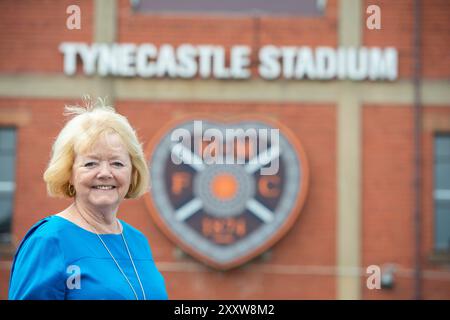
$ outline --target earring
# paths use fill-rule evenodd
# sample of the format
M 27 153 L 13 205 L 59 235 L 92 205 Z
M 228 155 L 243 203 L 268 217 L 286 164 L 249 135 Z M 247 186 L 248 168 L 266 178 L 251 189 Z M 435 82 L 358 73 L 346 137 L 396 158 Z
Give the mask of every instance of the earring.
M 74 197 L 76 193 L 76 191 L 73 185 L 71 184 L 69 184 L 68 189 L 68 193 L 70 197 Z

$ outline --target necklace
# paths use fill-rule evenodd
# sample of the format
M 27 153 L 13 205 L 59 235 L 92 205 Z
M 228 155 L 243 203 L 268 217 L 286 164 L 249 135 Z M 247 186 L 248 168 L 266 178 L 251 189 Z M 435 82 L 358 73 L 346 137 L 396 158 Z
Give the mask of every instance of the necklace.
M 117 267 L 129 285 L 135 296 L 136 300 L 139 300 L 138 296 L 128 277 L 126 275 L 109 249 L 105 243 L 95 227 L 90 223 L 87 220 L 80 212 L 76 206 L 75 204 L 75 207 L 78 213 L 83 219 L 87 224 L 88 224 L 94 229 L 95 233 L 107 251 L 115 263 Z M 125 246 L 129 257 L 138 280 L 143 295 L 143 299 L 146 300 L 146 298 L 145 291 L 141 282 L 139 274 L 136 268 L 131 254 L 126 241 L 123 230 L 122 231 L 121 233 L 120 233 Z M 120 231 L 120 226 L 118 220 L 116 220 L 118 226 Z

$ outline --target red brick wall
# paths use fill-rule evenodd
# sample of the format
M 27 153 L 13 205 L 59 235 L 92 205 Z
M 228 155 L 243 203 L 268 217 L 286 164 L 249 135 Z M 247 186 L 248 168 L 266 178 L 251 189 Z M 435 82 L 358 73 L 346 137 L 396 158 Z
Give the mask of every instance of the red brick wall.
M 61 73 L 63 57 L 58 48 L 62 41 L 72 41 L 91 42 L 93 37 L 93 1 L 61 0 L 52 0 L 42 1 L 26 0 L 16 1 L 0 1 L 0 73 Z M 81 10 L 81 29 L 67 30 L 66 25 L 66 20 L 68 16 L 65 9 L 70 5 L 78 5 Z
M 157 16 L 149 14 L 133 13 L 127 0 L 119 0 L 117 40 L 121 42 L 152 42 L 156 44 L 167 43 L 175 45 L 183 43 L 203 44 L 207 43 L 224 45 L 226 47 L 237 44 L 247 44 L 255 48 L 263 44 L 290 45 L 337 45 L 337 29 L 338 23 L 337 12 L 338 0 L 328 1 L 325 17 L 303 18 L 278 18 L 264 17 L 258 22 L 252 17 L 220 16 L 211 18 L 200 16 Z M 57 49 L 62 41 L 79 41 L 90 42 L 93 38 L 93 1 L 38 1 L 1 1 L 0 7 L 0 72 L 5 73 L 25 72 L 30 73 L 62 73 L 62 56 Z M 363 44 L 369 46 L 395 46 L 399 51 L 399 73 L 401 77 L 410 77 L 412 73 L 413 46 L 413 1 L 405 0 L 392 1 L 382 0 L 365 0 L 363 7 L 363 25 L 368 15 L 365 11 L 368 5 L 375 4 L 381 7 L 381 30 L 370 30 L 363 27 Z M 450 3 L 445 0 L 422 0 L 422 14 L 423 24 L 422 35 L 423 47 L 422 52 L 424 77 L 446 79 L 450 73 L 450 14 Z M 66 7 L 72 4 L 79 5 L 81 10 L 81 30 L 67 30 L 66 25 Z
M 414 201 L 413 184 L 414 175 L 413 162 L 414 152 L 412 123 L 413 119 L 412 106 L 378 106 L 364 107 L 363 128 L 363 187 L 363 265 L 378 264 L 392 262 L 411 271 L 414 266 L 413 206 Z M 426 107 L 424 111 L 423 152 L 423 190 L 422 235 L 423 239 L 422 260 L 424 272 L 423 293 L 424 298 L 450 298 L 450 284 L 447 275 L 438 274 L 449 270 L 445 265 L 432 263 L 434 229 L 432 188 L 433 166 L 433 156 L 432 141 L 433 133 L 439 130 L 450 132 L 449 106 L 433 108 Z M 426 79 L 448 79 L 450 75 L 450 1 L 421 1 L 421 17 L 422 21 L 421 40 L 422 75 Z M 366 0 L 364 10 L 368 5 L 375 4 L 381 7 L 382 25 L 381 30 L 370 30 L 364 27 L 363 40 L 364 45 L 396 46 L 399 51 L 399 73 L 401 78 L 412 77 L 413 68 L 413 1 L 372 1 Z M 363 278 L 363 298 L 412 298 L 414 287 L 412 274 L 399 275 L 399 283 L 393 291 L 367 291 Z M 386 250 L 387 246 L 393 250 Z
M 217 15 L 210 17 L 200 14 L 190 16 L 165 14 L 164 16 L 154 15 L 150 13 L 134 13 L 128 0 L 119 0 L 119 24 L 117 38 L 119 42 L 146 43 L 150 42 L 159 45 L 168 43 L 175 46 L 185 43 L 197 45 L 203 44 L 220 45 L 228 51 L 232 45 L 249 45 L 252 49 L 253 74 L 256 74 L 257 54 L 260 47 L 269 44 L 281 46 L 298 46 L 302 45 L 317 46 L 322 45 L 337 46 L 337 0 L 329 1 L 324 17 L 303 17 L 299 19 L 295 17 L 261 17 L 257 18 L 249 16 L 225 15 Z
M 200 14 L 190 16 L 184 15 L 173 15 L 167 14 L 160 16 L 149 13 L 133 13 L 129 0 L 119 0 L 119 18 L 118 41 L 130 41 L 134 43 L 151 42 L 156 44 L 169 43 L 177 46 L 182 43 L 203 44 L 214 44 L 228 46 L 240 44 L 255 45 L 255 37 L 261 45 L 269 44 L 282 45 L 299 45 L 303 44 L 314 45 L 337 45 L 337 0 L 328 1 L 325 17 L 304 17 L 300 19 L 293 17 L 261 17 L 259 27 L 255 25 L 254 18 L 234 15 L 215 15 L 211 17 Z
M 449 79 L 450 75 L 450 2 L 443 0 L 436 0 L 432 1 L 422 1 L 422 18 L 423 28 L 421 37 L 423 49 L 422 48 L 423 74 L 426 78 L 437 79 Z
M 398 1 L 380 0 L 377 1 L 365 0 L 363 7 L 363 24 L 362 43 L 366 46 L 378 46 L 382 47 L 391 46 L 395 47 L 398 51 L 399 57 L 399 78 L 407 78 L 412 76 L 413 54 L 413 40 L 412 36 L 413 28 L 413 1 L 408 1 L 402 0 Z M 379 5 L 381 12 L 381 30 L 371 30 L 366 27 L 366 19 L 370 16 L 366 12 L 366 8 L 370 5 Z
M 413 145 L 412 109 L 408 106 L 391 106 L 365 105 L 363 111 L 362 160 L 362 211 L 363 215 L 362 224 L 362 266 L 377 265 L 381 266 L 386 263 L 393 263 L 402 268 L 409 269 L 413 267 L 413 254 L 414 250 L 413 233 L 413 166 L 414 162 Z M 407 299 L 412 298 L 412 278 L 401 277 L 393 291 L 375 290 L 368 290 L 363 279 L 363 298 L 379 298 L 390 299 L 394 298 Z
M 396 284 L 394 290 L 368 290 L 363 279 L 363 299 L 411 299 L 414 295 L 414 242 L 414 167 L 413 110 L 412 106 L 395 106 L 365 105 L 363 115 L 363 231 L 363 266 L 374 265 L 394 264 L 399 268 L 396 274 Z M 450 285 L 448 268 L 445 264 L 433 262 L 434 226 L 433 193 L 433 152 L 433 135 L 437 132 L 450 132 L 450 106 L 434 107 L 424 106 L 423 117 L 423 149 L 422 194 L 423 208 L 421 213 L 422 229 L 421 265 L 423 270 L 423 297 L 429 299 L 450 299 Z
M 399 76 L 402 78 L 412 77 L 414 53 L 413 48 L 413 29 L 414 25 L 413 14 L 413 1 L 409 0 L 399 0 L 395 1 L 385 0 L 365 0 L 363 8 L 363 21 L 364 25 L 369 14 L 366 13 L 366 8 L 370 5 L 378 5 L 381 10 L 381 30 L 370 30 L 364 26 L 363 31 L 363 44 L 367 46 L 392 46 L 396 47 L 399 53 Z M 422 62 L 422 73 L 425 78 L 436 79 L 448 79 L 450 75 L 450 2 L 445 0 L 421 0 L 420 14 L 422 22 L 422 28 L 420 33 L 422 44 L 421 56 Z
M 160 232 L 151 219 L 143 200 L 126 201 L 121 208 L 121 218 L 140 228 L 150 240 L 156 261 L 171 264 L 176 269 L 163 268 L 170 298 L 321 298 L 336 299 L 336 279 L 333 272 L 308 274 L 302 269 L 280 271 L 279 266 L 305 266 L 336 267 L 336 110 L 333 104 L 270 104 L 262 102 L 246 103 L 141 102 L 117 101 L 118 110 L 127 115 L 146 144 L 166 121 L 193 112 L 221 113 L 225 116 L 252 112 L 275 118 L 289 127 L 302 142 L 308 157 L 311 174 L 310 190 L 303 210 L 290 232 L 277 244 L 265 259 L 256 259 L 244 267 L 225 273 L 210 270 L 189 257 L 177 257 L 174 253 L 175 246 Z M 407 270 L 413 270 L 413 219 L 413 115 L 411 106 L 365 105 L 362 114 L 362 266 L 392 262 Z M 217 16 L 211 18 L 200 16 L 159 16 L 132 13 L 128 0 L 119 0 L 117 38 L 119 42 L 151 42 L 157 44 L 168 43 L 219 44 L 227 47 L 238 44 L 248 44 L 256 51 L 258 46 L 268 44 L 283 45 L 338 46 L 338 0 L 330 0 L 324 17 L 296 18 L 263 17 L 258 21 L 251 17 Z M 63 58 L 57 49 L 61 41 L 78 41 L 91 42 L 93 38 L 93 1 L 49 1 L 0 1 L 0 74 L 41 73 L 61 74 Z M 63 105 L 75 101 L 46 99 L 0 98 L 0 125 L 15 123 L 11 118 L 18 118 L 17 188 L 13 229 L 15 240 L 19 241 L 31 225 L 39 219 L 64 209 L 70 201 L 47 198 L 42 175 L 49 157 L 51 144 L 64 122 L 62 115 Z M 367 46 L 395 46 L 399 51 L 400 78 L 409 78 L 412 73 L 412 0 L 385 1 L 366 1 L 363 6 L 364 18 L 367 5 L 378 4 L 382 11 L 382 30 L 363 29 L 363 44 Z M 448 79 L 450 75 L 449 48 L 450 5 L 448 1 L 428 0 L 422 2 L 423 75 L 430 79 Z M 444 267 L 431 264 L 427 258 L 432 246 L 433 233 L 432 182 L 432 128 L 424 126 L 424 156 L 423 267 L 430 271 L 444 271 Z M 360 280 L 364 298 L 411 298 L 413 294 L 412 276 L 404 273 L 398 277 L 395 289 L 391 291 L 370 291 L 366 289 L 364 277 Z M 450 281 L 435 280 L 427 274 L 423 282 L 425 298 L 450 298 Z M 66 30 L 66 6 L 78 3 L 82 12 L 82 30 Z M 435 117 L 440 124 L 450 118 L 450 106 L 426 109 L 425 117 Z M 0 298 L 6 298 L 5 281 L 9 275 L 0 270 Z

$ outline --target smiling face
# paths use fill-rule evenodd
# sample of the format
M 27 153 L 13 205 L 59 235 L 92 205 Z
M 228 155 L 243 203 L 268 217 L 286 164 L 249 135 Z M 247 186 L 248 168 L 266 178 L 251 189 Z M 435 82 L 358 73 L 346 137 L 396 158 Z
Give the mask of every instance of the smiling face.
M 101 211 L 106 210 L 115 210 L 126 195 L 130 187 L 131 180 L 132 166 L 129 154 L 119 135 L 115 133 L 108 133 L 95 142 L 91 148 L 86 152 L 80 154 L 76 154 L 72 170 L 71 182 L 74 186 L 76 191 L 76 200 L 81 206 L 95 210 Z

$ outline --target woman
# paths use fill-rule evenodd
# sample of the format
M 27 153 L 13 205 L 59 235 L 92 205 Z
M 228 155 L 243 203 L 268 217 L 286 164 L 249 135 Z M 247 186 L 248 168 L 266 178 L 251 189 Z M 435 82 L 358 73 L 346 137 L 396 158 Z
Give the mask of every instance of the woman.
M 73 198 L 73 203 L 62 212 L 39 221 L 30 229 L 21 243 L 14 258 L 10 279 L 9 298 L 14 299 L 167 299 L 164 280 L 155 265 L 148 242 L 144 235 L 133 227 L 117 218 L 117 212 L 120 204 L 126 198 L 137 198 L 148 190 L 148 170 L 141 146 L 133 129 L 125 117 L 119 114 L 99 100 L 100 104 L 89 103 L 84 107 L 65 107 L 69 114 L 75 115 L 60 132 L 53 146 L 51 159 L 44 176 L 49 195 Z

